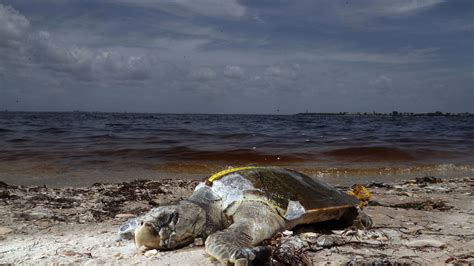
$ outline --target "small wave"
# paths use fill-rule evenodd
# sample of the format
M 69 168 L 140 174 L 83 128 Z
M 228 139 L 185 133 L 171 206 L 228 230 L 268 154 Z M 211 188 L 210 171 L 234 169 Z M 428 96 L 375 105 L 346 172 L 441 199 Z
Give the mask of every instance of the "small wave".
M 2 128 L 0 128 L 0 133 L 3 133 L 6 132 L 4 133 L 9 132 L 15 132 L 13 130 Z
M 88 139 L 115 139 L 119 138 L 119 137 L 113 134 L 101 134 L 99 135 L 93 135 L 85 137 Z
M 107 123 L 104 125 L 114 127 L 127 127 L 131 126 L 129 124 L 119 123 Z
M 112 161 L 107 160 L 91 159 L 89 160 L 85 160 L 84 163 L 94 165 L 98 165 L 107 164 L 111 162 Z
M 143 142 L 143 143 L 150 144 L 178 144 L 182 142 L 178 140 L 164 139 L 160 139 L 162 140 L 148 140 Z
M 430 158 L 452 158 L 460 155 L 460 152 L 451 152 L 439 150 L 436 150 L 424 148 L 425 149 L 417 149 L 413 151 L 413 154 L 416 155 L 417 158 L 421 158 L 425 159 Z
M 350 148 L 346 148 L 333 150 L 324 152 L 325 155 L 342 159 L 349 159 L 355 161 L 412 161 L 417 159 L 408 152 L 402 150 L 397 148 L 383 147 L 352 147 Z
M 15 139 L 11 139 L 7 140 L 7 142 L 14 143 L 18 143 L 27 142 L 31 141 L 31 139 L 23 138 L 13 138 Z
M 186 147 L 180 146 L 167 149 L 124 149 L 108 150 L 94 151 L 94 155 L 107 157 L 112 156 L 127 158 L 147 158 L 168 159 L 188 161 L 218 161 L 241 162 L 251 162 L 255 163 L 264 162 L 300 162 L 310 160 L 313 156 L 301 153 L 297 154 L 270 154 L 256 151 L 252 149 L 237 149 L 224 151 L 212 150 L 197 150 Z
M 250 138 L 261 137 L 263 138 L 268 137 L 268 136 L 264 134 L 254 133 L 231 133 L 233 134 L 228 134 L 218 135 L 219 138 L 224 139 L 246 139 Z
M 40 152 L 32 151 L 23 151 L 19 152 L 15 151 L 0 151 L 0 161 L 15 161 L 29 159 L 33 158 L 40 159 L 47 159 L 49 154 Z
M 389 138 L 385 139 L 385 141 L 393 143 L 417 143 L 421 140 L 418 139 L 405 137 L 403 138 Z
M 57 134 L 61 134 L 69 132 L 63 129 L 52 127 L 49 128 L 46 128 L 38 130 L 39 133 Z
M 235 150 L 219 151 L 214 151 L 192 150 L 178 152 L 174 151 L 170 151 L 168 154 L 174 157 L 189 160 L 217 161 L 242 162 L 264 163 L 265 162 L 297 162 L 309 160 L 309 156 L 304 156 L 304 154 L 271 154 L 260 152 L 254 150 L 240 149 L 233 149 Z

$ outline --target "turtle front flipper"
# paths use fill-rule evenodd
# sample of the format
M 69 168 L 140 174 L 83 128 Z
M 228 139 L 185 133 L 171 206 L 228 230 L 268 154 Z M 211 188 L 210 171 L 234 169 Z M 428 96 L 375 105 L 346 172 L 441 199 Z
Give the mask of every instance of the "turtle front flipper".
M 254 201 L 244 201 L 239 207 L 233 217 L 234 223 L 228 228 L 210 235 L 206 240 L 205 244 L 206 252 L 211 256 L 223 263 L 233 263 L 237 265 L 245 265 L 256 258 L 268 256 L 272 253 L 270 247 L 254 247 L 264 240 L 270 238 L 276 233 L 285 229 L 285 221 L 270 207 L 262 202 Z
M 250 261 L 254 260 L 256 256 L 255 252 L 252 247 L 251 238 L 248 234 L 249 228 L 242 225 L 232 226 L 222 231 L 216 232 L 208 237 L 205 244 L 207 253 L 214 258 L 223 263 L 229 262 L 238 265 L 246 265 Z

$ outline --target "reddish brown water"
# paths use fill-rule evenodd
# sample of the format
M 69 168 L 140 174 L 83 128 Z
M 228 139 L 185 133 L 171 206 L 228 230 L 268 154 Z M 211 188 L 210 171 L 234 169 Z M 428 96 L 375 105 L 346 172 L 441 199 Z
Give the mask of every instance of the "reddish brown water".
M 403 179 L 425 175 L 435 175 L 440 177 L 470 175 L 474 174 L 474 120 L 473 116 L 423 117 L 380 116 L 248 115 L 145 114 L 109 113 L 28 113 L 0 112 L 0 181 L 20 184 L 85 185 L 97 182 L 114 182 L 142 178 L 201 178 L 226 166 L 256 165 L 276 165 L 295 168 L 333 183 L 345 183 Z

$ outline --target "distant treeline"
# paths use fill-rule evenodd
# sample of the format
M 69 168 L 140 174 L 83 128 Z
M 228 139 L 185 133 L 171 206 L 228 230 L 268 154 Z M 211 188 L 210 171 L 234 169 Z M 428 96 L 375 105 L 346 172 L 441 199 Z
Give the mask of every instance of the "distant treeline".
M 474 114 L 466 112 L 464 113 L 451 113 L 447 112 L 445 113 L 438 111 L 434 112 L 424 113 L 404 112 L 394 111 L 390 113 L 367 112 L 348 112 L 328 113 L 324 112 L 318 113 L 312 113 L 308 112 L 304 113 L 298 113 L 295 115 L 305 115 L 328 116 L 430 116 L 428 117 L 437 116 L 460 116 L 464 117 L 469 116 L 474 116 Z

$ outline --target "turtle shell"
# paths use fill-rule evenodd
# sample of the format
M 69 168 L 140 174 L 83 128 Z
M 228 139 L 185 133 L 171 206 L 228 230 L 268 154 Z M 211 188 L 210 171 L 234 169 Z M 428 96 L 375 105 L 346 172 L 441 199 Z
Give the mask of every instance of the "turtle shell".
M 304 223 L 317 222 L 340 218 L 348 209 L 355 210 L 358 203 L 358 199 L 340 191 L 332 186 L 324 182 L 295 171 L 287 169 L 274 167 L 243 167 L 241 168 L 227 169 L 212 176 L 206 179 L 206 184 L 211 187 L 221 182 L 220 186 L 235 186 L 235 179 L 239 182 L 239 186 L 243 196 L 241 200 L 260 200 L 265 201 L 275 208 L 277 212 L 287 220 L 299 220 Z

